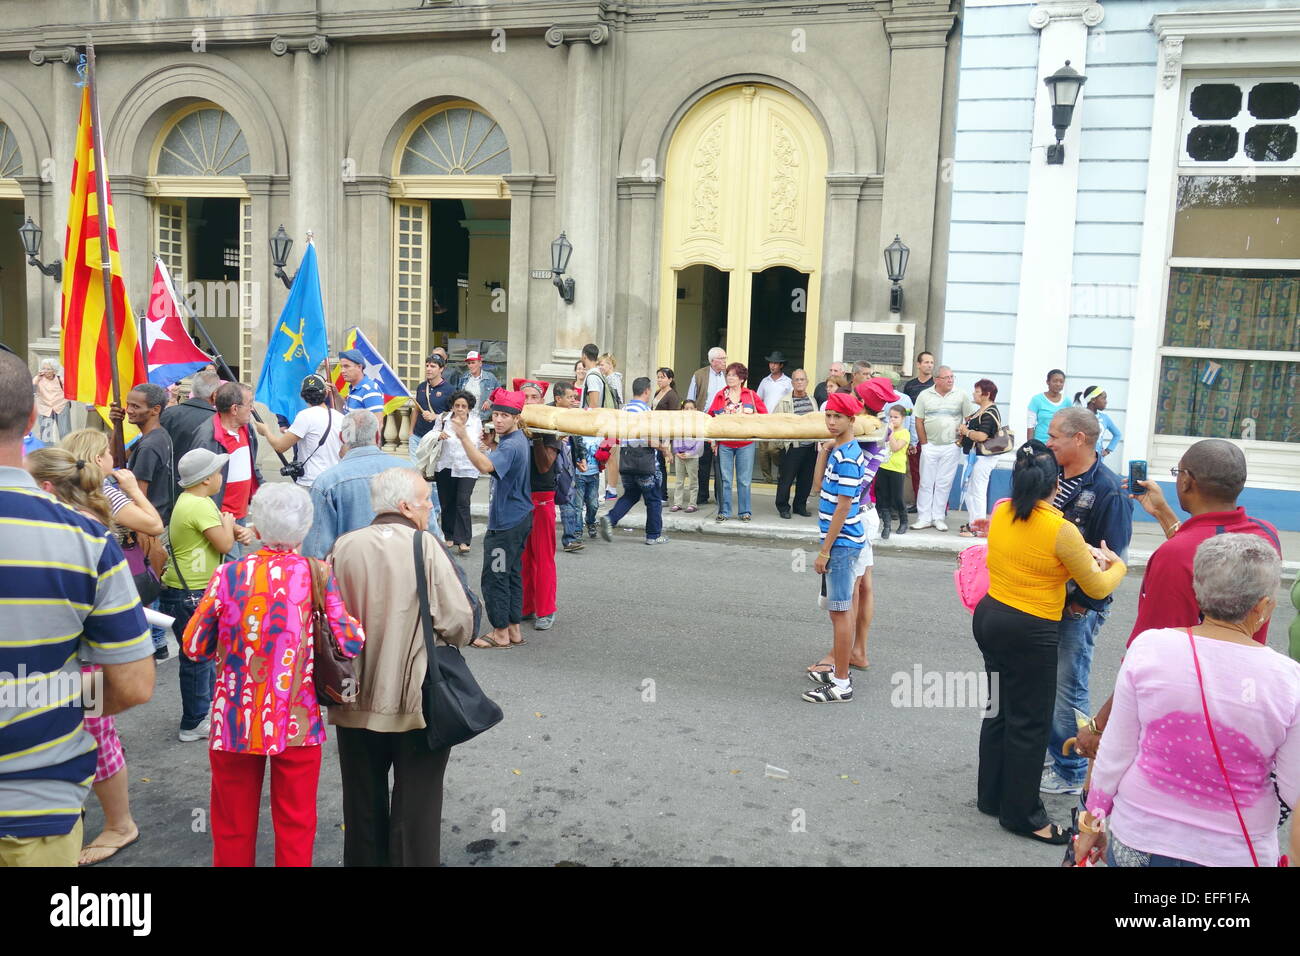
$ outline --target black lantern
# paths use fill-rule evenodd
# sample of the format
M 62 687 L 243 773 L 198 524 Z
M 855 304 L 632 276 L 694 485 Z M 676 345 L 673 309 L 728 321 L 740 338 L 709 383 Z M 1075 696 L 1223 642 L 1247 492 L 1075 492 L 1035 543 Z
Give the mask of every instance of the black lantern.
M 1050 165 L 1062 165 L 1064 161 L 1063 138 L 1072 121 L 1072 117 L 1081 89 L 1087 78 L 1072 68 L 1068 59 L 1063 67 L 1043 80 L 1049 89 L 1052 107 L 1052 122 L 1055 129 L 1056 143 L 1047 147 L 1046 163 Z
M 884 251 L 884 256 L 887 275 L 892 283 L 890 297 L 890 312 L 895 313 L 901 313 L 903 298 L 901 283 L 904 278 L 911 250 L 901 240 L 897 233 L 894 240 Z
M 39 258 L 43 230 L 28 216 L 25 222 L 18 230 L 24 250 L 28 258 L 29 264 L 36 268 L 43 274 L 51 277 L 57 282 L 61 282 L 62 276 L 62 264 L 60 260 L 48 265 L 43 264 Z
M 281 223 L 276 232 L 269 240 L 272 262 L 276 270 L 274 274 L 283 281 L 287 288 L 292 288 L 293 277 L 288 276 L 284 270 L 294 241 L 289 236 Z
M 553 283 L 566 304 L 572 304 L 574 300 L 574 293 L 575 281 L 570 277 L 564 277 L 572 252 L 573 246 L 563 231 L 551 244 Z

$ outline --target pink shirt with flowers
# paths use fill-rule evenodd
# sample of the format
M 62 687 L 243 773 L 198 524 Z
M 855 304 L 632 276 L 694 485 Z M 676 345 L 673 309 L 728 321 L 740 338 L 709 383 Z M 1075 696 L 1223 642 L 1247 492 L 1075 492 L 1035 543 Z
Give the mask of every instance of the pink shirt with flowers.
M 181 640 L 183 652 L 193 660 L 219 660 L 211 718 L 210 749 L 237 753 L 275 755 L 292 746 L 318 746 L 327 739 L 313 680 L 313 659 L 311 571 L 307 557 L 267 548 L 217 569 Z M 344 656 L 352 658 L 359 654 L 366 639 L 360 623 L 345 610 L 332 571 L 328 576 L 324 603 L 333 635 Z
M 1108 816 L 1113 835 L 1128 848 L 1213 866 L 1252 866 L 1250 854 L 1207 731 L 1198 679 L 1185 629 L 1156 629 L 1142 632 L 1128 649 L 1116 681 L 1113 707 L 1094 764 L 1087 806 L 1094 816 Z M 1277 862 L 1279 805 L 1269 773 L 1276 772 L 1278 793 L 1292 807 L 1300 793 L 1300 664 L 1267 647 L 1196 637 L 1195 641 L 1215 736 L 1259 862 L 1264 867 Z

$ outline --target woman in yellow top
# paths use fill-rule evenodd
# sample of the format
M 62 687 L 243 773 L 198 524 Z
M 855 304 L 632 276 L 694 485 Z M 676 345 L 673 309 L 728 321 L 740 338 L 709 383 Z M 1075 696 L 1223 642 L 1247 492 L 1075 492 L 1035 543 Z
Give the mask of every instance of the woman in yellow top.
M 1013 473 L 1011 499 L 998 505 L 988 523 L 989 591 L 974 611 L 973 630 L 990 679 L 991 706 L 980 733 L 977 805 L 981 812 L 997 816 L 1004 829 L 1053 845 L 1064 845 L 1067 834 L 1048 818 L 1039 793 L 1042 758 L 1048 743 L 1056 690 L 1058 630 L 1067 581 L 1073 578 L 1089 597 L 1105 598 L 1120 584 L 1127 570 L 1122 560 L 1105 546 L 1090 548 L 1077 528 L 1051 504 L 1057 490 L 1059 469 L 1053 452 L 1035 439 L 1018 448 Z

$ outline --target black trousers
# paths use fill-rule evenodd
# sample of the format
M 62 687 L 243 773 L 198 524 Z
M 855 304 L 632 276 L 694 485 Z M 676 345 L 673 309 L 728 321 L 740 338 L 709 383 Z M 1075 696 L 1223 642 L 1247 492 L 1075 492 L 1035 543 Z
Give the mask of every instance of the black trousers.
M 397 733 L 382 733 L 358 728 L 336 727 L 343 791 L 343 809 L 345 825 L 344 866 L 438 866 L 444 776 L 450 749 L 429 750 L 424 729 Z M 388 787 L 390 767 L 394 778 L 391 801 Z
M 815 443 L 805 446 L 795 446 L 786 450 L 781 462 L 775 502 L 778 509 L 788 507 L 791 484 L 795 485 L 794 504 L 799 510 L 806 511 L 813 480 L 813 472 L 817 456 L 817 447 Z
M 998 817 L 1002 827 L 1020 834 L 1040 829 L 1050 823 L 1039 793 L 1043 758 L 1049 739 L 1055 700 L 1059 622 L 1036 617 L 1004 604 L 986 595 L 974 611 L 973 631 L 989 676 L 992 711 L 982 722 L 979 745 L 977 804 L 980 811 Z
M 493 628 L 502 629 L 521 622 L 523 601 L 522 561 L 524 549 L 534 520 L 531 514 L 514 527 L 499 531 L 489 530 L 484 537 L 481 582 L 481 592 L 485 608 Z
M 469 545 L 472 537 L 472 529 L 470 508 L 472 496 L 476 481 L 474 477 L 462 478 L 453 477 L 449 468 L 436 472 L 435 477 L 441 508 L 441 525 L 444 539 L 452 540 L 457 545 Z
M 705 441 L 699 463 L 698 482 L 696 505 L 706 504 L 711 498 L 716 501 L 720 501 L 721 495 L 721 473 L 719 457 L 714 453 L 711 443 Z M 711 493 L 710 488 L 710 478 L 713 483 Z
M 887 470 L 883 468 L 876 473 L 875 483 L 878 508 L 900 517 L 905 514 L 906 508 L 903 498 L 903 487 L 906 473 Z

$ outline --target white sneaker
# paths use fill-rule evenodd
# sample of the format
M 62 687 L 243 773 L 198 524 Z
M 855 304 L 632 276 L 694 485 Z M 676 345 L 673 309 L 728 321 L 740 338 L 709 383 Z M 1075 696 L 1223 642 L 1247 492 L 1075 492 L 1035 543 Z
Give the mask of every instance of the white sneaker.
M 919 521 L 912 523 L 909 527 L 913 530 L 920 530 L 932 527 L 934 527 L 933 522 L 929 521 Z
M 941 532 L 948 532 L 948 527 L 945 521 L 936 519 L 933 524 L 935 529 Z
M 193 728 L 188 730 L 181 729 L 178 734 L 178 739 L 182 742 L 195 742 L 199 740 L 208 738 L 210 733 L 210 718 L 205 718 L 200 724 Z

